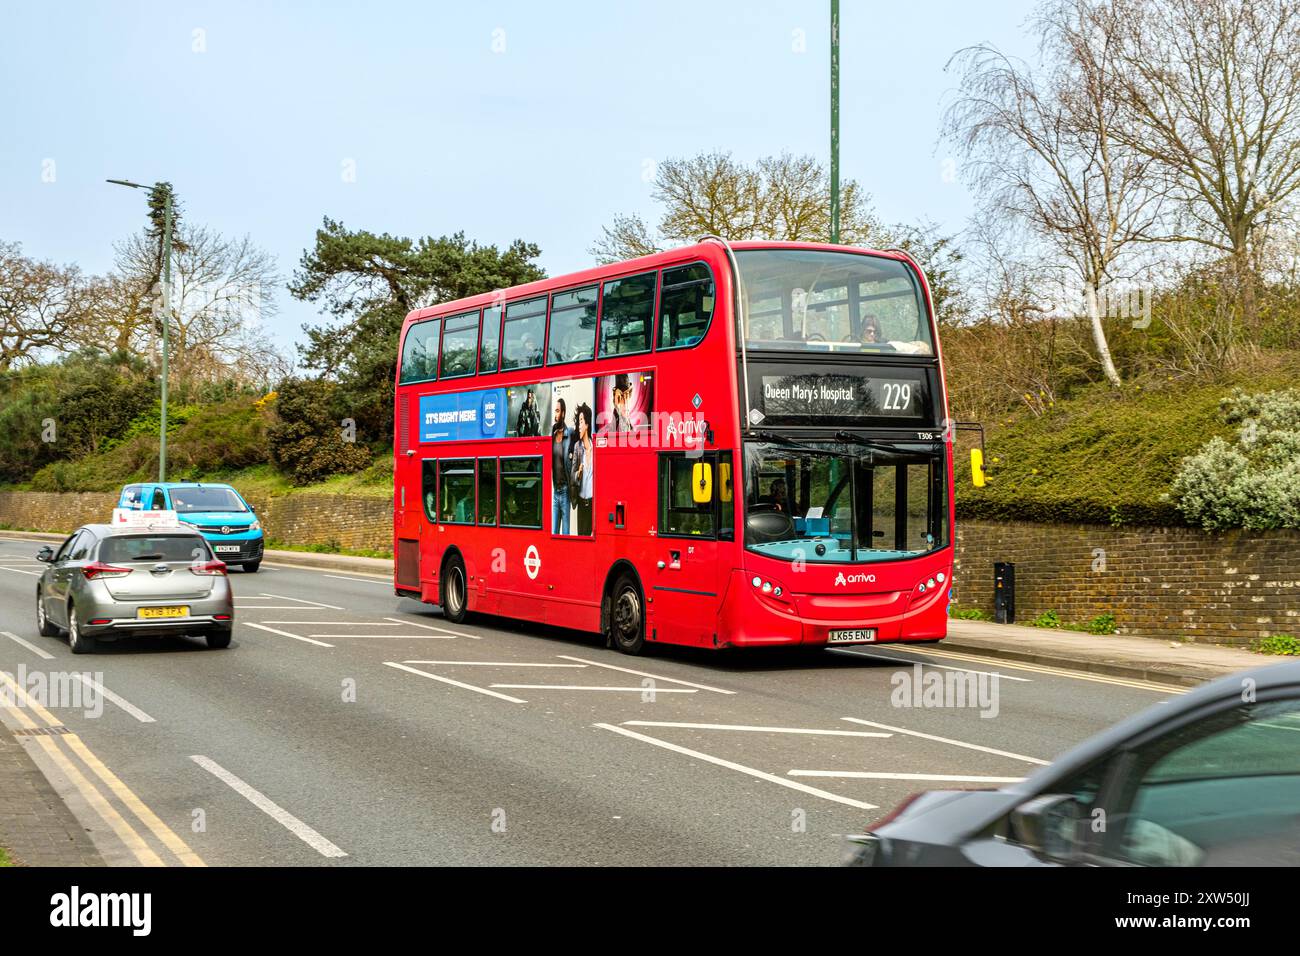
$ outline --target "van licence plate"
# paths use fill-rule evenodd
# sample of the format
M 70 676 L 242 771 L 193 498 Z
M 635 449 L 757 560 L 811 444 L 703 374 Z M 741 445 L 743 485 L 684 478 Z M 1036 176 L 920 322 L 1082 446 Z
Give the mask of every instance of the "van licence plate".
M 828 631 L 827 643 L 831 644 L 871 643 L 876 641 L 876 629 L 872 628 L 865 629 L 841 629 Z
M 237 553 L 240 549 L 240 545 L 222 545 L 218 544 L 213 546 L 213 550 L 217 553 Z
M 178 618 L 189 617 L 189 606 L 166 606 L 164 607 L 142 607 L 137 609 L 137 619 Z

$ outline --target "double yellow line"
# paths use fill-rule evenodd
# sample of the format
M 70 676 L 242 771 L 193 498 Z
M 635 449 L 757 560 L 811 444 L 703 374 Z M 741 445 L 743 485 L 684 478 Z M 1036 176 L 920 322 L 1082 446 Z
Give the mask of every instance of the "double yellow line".
M 146 866 L 171 866 L 120 812 L 95 782 L 82 772 L 83 766 L 113 796 L 148 830 L 175 861 L 186 866 L 205 866 L 203 862 L 174 831 L 170 828 L 88 748 L 82 740 L 45 708 L 31 698 L 8 673 L 0 671 L 0 682 L 8 686 L 10 698 L 20 706 L 4 705 L 19 726 L 18 735 L 35 741 L 54 765 L 61 771 L 94 811 L 117 836 L 140 864 Z M 35 715 L 42 723 L 33 720 L 29 713 Z

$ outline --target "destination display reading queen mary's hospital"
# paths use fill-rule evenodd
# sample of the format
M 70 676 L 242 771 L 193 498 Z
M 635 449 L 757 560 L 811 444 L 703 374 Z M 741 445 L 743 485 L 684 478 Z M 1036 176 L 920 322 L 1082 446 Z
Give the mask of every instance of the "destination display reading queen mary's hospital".
M 773 422 L 813 423 L 819 420 L 844 420 L 883 418 L 923 419 L 929 412 L 927 380 L 924 370 L 899 369 L 881 373 L 874 370 L 852 370 L 818 373 L 797 372 L 785 374 L 772 374 L 766 369 L 751 377 L 752 406 L 762 411 L 765 420 Z

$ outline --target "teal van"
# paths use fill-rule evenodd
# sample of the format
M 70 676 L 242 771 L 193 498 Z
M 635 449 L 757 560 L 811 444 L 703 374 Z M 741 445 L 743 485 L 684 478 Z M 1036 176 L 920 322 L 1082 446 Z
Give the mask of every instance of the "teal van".
M 179 520 L 196 528 L 208 542 L 216 557 L 228 565 L 240 565 L 245 572 L 257 572 L 265 550 L 263 530 L 254 510 L 231 485 L 219 483 L 193 482 L 153 483 L 129 484 L 122 489 L 117 507 L 132 510 L 174 510 Z

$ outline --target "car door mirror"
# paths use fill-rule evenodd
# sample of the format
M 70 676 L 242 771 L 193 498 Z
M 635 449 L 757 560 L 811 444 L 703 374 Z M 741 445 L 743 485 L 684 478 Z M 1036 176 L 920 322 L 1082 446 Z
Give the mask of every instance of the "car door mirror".
M 49 546 L 44 546 L 36 553 L 36 560 L 46 563 L 49 563 L 53 561 L 54 553 L 53 549 Z
M 1016 842 L 1042 857 L 1058 862 L 1068 863 L 1077 860 L 1080 855 L 1082 826 L 1084 815 L 1083 807 L 1072 794 L 1049 794 L 1037 797 L 1016 807 L 1010 814 L 1010 825 L 1012 837 Z

